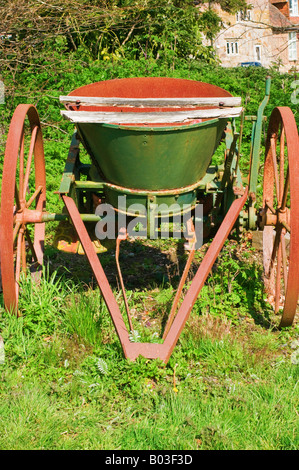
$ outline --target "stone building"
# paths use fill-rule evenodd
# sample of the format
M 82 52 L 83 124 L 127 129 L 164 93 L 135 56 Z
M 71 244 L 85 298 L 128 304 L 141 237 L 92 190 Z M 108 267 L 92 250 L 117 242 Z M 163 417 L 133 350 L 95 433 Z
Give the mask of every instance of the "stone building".
M 223 12 L 219 6 L 214 6 L 217 12 L 223 21 L 223 28 L 216 37 L 213 44 L 217 55 L 220 60 L 223 67 L 234 67 L 249 62 L 254 62 L 266 67 L 278 65 L 281 72 L 287 72 L 294 69 L 298 66 L 299 46 L 298 42 L 299 38 L 299 19 L 298 4 L 299 0 L 248 0 L 248 9 L 245 11 L 240 11 L 234 15 Z

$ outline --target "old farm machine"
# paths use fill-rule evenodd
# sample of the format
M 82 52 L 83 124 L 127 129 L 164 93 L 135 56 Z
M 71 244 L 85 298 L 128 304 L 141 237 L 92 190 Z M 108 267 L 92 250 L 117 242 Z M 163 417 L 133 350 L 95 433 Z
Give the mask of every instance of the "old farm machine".
M 22 104 L 17 107 L 12 118 L 7 138 L 3 171 L 1 205 L 1 266 L 4 306 L 12 312 L 17 312 L 22 273 L 31 271 L 34 275 L 42 265 L 46 222 L 68 220 L 77 234 L 111 316 L 125 356 L 133 361 L 140 355 L 149 358 L 158 358 L 167 362 L 214 263 L 233 228 L 238 227 L 262 232 L 265 288 L 272 294 L 274 311 L 280 315 L 280 327 L 293 324 L 297 307 L 299 287 L 299 186 L 298 131 L 293 112 L 287 107 L 276 107 L 268 120 L 264 162 L 259 161 L 265 107 L 268 103 L 270 91 L 270 79 L 266 80 L 265 96 L 252 120 L 251 151 L 245 158 L 250 162 L 249 176 L 245 184 L 240 171 L 240 150 L 243 122 L 246 117 L 241 101 L 220 87 L 206 83 L 182 79 L 147 77 L 109 80 L 83 86 L 59 98 L 65 109 L 60 113 L 75 126 L 58 194 L 63 200 L 65 210 L 60 213 L 46 212 L 46 173 L 41 125 L 36 108 L 32 105 Z M 155 220 L 158 229 L 167 211 L 174 218 L 176 211 L 182 215 L 188 205 L 190 211 L 185 221 L 187 260 L 161 340 L 155 343 L 131 341 L 130 331 L 133 327 L 120 268 L 119 258 L 120 242 L 128 237 L 127 223 L 132 219 L 131 209 L 136 204 L 143 209 L 138 213 L 142 218 L 148 237 L 150 233 L 149 220 Z M 113 209 L 116 223 L 116 262 L 128 318 L 123 316 L 86 227 L 86 222 L 98 223 L 104 217 L 99 208 L 108 203 Z M 195 229 L 196 209 L 200 204 L 204 208 L 200 216 L 206 234 L 212 229 L 211 243 L 185 295 L 181 293 L 196 249 L 199 236 Z M 222 165 L 212 165 L 211 160 L 221 140 L 226 143 Z M 257 183 L 261 162 L 264 167 L 262 201 L 257 204 Z M 80 162 L 80 149 L 84 148 L 90 158 L 89 164 Z M 126 202 L 119 208 L 119 197 Z M 155 212 L 162 205 L 165 211 Z

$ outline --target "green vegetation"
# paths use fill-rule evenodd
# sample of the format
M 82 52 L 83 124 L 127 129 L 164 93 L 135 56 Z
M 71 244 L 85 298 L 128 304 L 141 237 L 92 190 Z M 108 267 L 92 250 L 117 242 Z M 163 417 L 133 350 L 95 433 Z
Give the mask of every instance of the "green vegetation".
M 245 449 L 272 450 L 298 450 L 298 407 L 299 337 L 298 320 L 290 330 L 277 331 L 272 313 L 264 299 L 260 251 L 253 249 L 249 238 L 228 241 L 210 274 L 168 364 L 139 358 L 135 363 L 125 360 L 108 312 L 84 257 L 57 252 L 52 244 L 57 224 L 48 223 L 47 228 L 45 272 L 39 284 L 32 284 L 30 278 L 23 279 L 20 300 L 21 317 L 17 319 L 0 308 L 0 333 L 4 341 L 5 358 L 0 354 L 0 449 L 62 449 L 241 450 Z M 291 101 L 293 74 L 281 75 L 275 66 L 270 70 L 249 68 L 224 70 L 216 64 L 211 50 L 197 41 L 198 51 L 193 53 L 184 35 L 185 16 L 181 24 L 179 14 L 165 25 L 160 17 L 156 21 L 149 8 L 158 2 L 142 2 L 146 8 L 126 17 L 133 21 L 126 23 L 120 13 L 128 12 L 132 2 L 101 2 L 103 7 L 93 19 L 103 23 L 93 24 L 87 5 L 98 6 L 99 2 L 67 2 L 71 8 L 63 15 L 64 2 L 52 0 L 52 16 L 44 2 L 32 2 L 31 16 L 23 6 L 29 2 L 10 2 L 19 8 L 12 39 L 1 42 L 0 78 L 5 84 L 5 105 L 0 105 L 0 166 L 2 166 L 6 137 L 11 117 L 17 104 L 26 102 L 36 105 L 42 122 L 45 144 L 47 179 L 47 209 L 54 212 L 62 205 L 54 191 L 58 188 L 73 130 L 71 125 L 61 119 L 58 97 L 82 85 L 102 80 L 136 76 L 167 76 L 194 79 L 216 84 L 243 98 L 247 114 L 255 114 L 264 94 L 265 78 L 269 73 L 272 78 L 270 103 L 266 110 L 267 117 L 275 106 L 291 106 L 297 118 L 297 110 Z M 131 243 L 130 239 L 122 244 L 122 264 L 137 339 L 143 341 L 156 341 L 170 306 L 185 259 L 179 246 L 173 239 Z M 115 260 L 113 250 L 99 255 L 121 306 L 123 297 L 117 292 Z M 241 155 L 242 171 L 248 172 L 251 123 L 245 122 Z M 179 6 L 182 15 L 192 15 L 189 2 L 162 2 L 164 8 Z M 4 2 L 0 2 L 5 32 L 12 29 L 12 9 L 3 14 Z M 206 244 L 195 256 L 194 271 L 198 265 L 206 249 Z M 174 26 L 180 27 L 178 36 L 186 50 L 175 39 Z M 139 22 L 121 48 L 116 46 L 128 37 L 134 22 Z M 189 22 L 188 28 L 203 28 L 204 22 L 200 24 Z M 59 19 L 60 35 L 52 25 Z M 124 10 L 111 9 L 116 4 L 123 4 Z M 45 13 L 33 14 L 38 5 Z M 23 24 L 23 30 L 16 36 L 18 25 Z M 122 29 L 116 29 L 121 21 L 126 26 Z M 160 48 L 162 32 L 164 36 L 164 46 Z M 230 7 L 237 2 L 222 2 Z M 81 30 L 84 18 L 87 30 Z M 148 34 L 142 29 L 146 23 Z
M 165 60 L 174 67 L 176 60 L 190 56 L 209 61 L 215 60 L 213 49 L 204 45 L 202 33 L 211 41 L 221 26 L 221 18 L 212 10 L 213 0 L 205 8 L 204 2 L 188 0 L 92 0 L 52 0 L 51 3 L 34 0 L 27 1 L 11 0 L 9 10 L 4 2 L 0 1 L 0 15 L 2 22 L 0 49 L 2 53 L 2 67 L 18 69 L 26 67 L 30 62 L 39 66 L 45 57 L 53 63 L 51 52 L 59 47 L 61 51 L 77 58 L 105 61 L 131 59 L 152 58 L 156 60 Z M 224 11 L 232 12 L 246 8 L 245 0 L 218 0 Z
M 253 250 L 242 251 L 237 243 L 229 242 L 217 263 L 221 269 L 213 271 L 168 364 L 140 358 L 134 364 L 124 358 L 107 310 L 98 291 L 65 276 L 45 273 L 39 285 L 31 285 L 29 280 L 23 282 L 21 301 L 22 317 L 18 319 L 1 310 L 0 329 L 5 345 L 5 363 L 0 365 L 0 408 L 1 424 L 0 449 L 115 449 L 188 450 L 192 449 L 235 450 L 245 449 L 298 450 L 298 362 L 299 334 L 298 325 L 287 331 L 279 332 L 272 328 L 270 315 L 263 298 L 259 264 Z M 157 284 L 130 298 L 130 307 L 135 308 L 134 326 L 141 335 L 150 322 L 152 333 L 173 290 L 169 282 L 165 288 Z M 158 310 L 153 308 L 153 301 L 160 301 Z M 242 257 L 236 264 L 236 256 Z

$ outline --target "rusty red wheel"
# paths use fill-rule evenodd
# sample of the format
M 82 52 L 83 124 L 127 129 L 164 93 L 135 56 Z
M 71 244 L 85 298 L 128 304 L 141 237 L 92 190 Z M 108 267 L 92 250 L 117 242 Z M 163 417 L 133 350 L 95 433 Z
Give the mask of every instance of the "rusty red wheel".
M 2 288 L 5 308 L 16 314 L 18 310 L 19 284 L 22 273 L 26 273 L 29 268 L 32 273 L 36 273 L 42 264 L 45 232 L 45 224 L 41 222 L 42 213 L 45 208 L 46 194 L 45 166 L 42 133 L 38 114 L 34 106 L 21 104 L 16 109 L 12 118 L 7 138 L 3 169 L 1 200 L 0 229 L 1 263 Z
M 265 287 L 269 302 L 273 305 L 275 313 L 281 315 L 279 327 L 289 326 L 293 323 L 297 308 L 299 288 L 299 162 L 297 155 L 299 146 L 298 131 L 294 116 L 290 108 L 286 107 L 278 107 L 273 110 L 269 122 L 266 145 L 263 190 L 263 206 L 262 215 L 264 228 L 263 233 L 263 258 Z

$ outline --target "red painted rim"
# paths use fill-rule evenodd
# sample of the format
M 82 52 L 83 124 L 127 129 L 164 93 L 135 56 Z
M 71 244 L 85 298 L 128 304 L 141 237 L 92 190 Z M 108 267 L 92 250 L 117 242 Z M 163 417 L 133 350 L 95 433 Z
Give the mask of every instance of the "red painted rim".
M 296 314 L 299 291 L 299 163 L 297 156 L 299 144 L 297 125 L 291 109 L 287 107 L 278 107 L 273 110 L 269 122 L 266 145 L 263 190 L 263 211 L 266 217 L 276 220 L 275 224 L 265 226 L 263 234 L 263 256 L 266 292 L 271 298 L 275 313 L 281 314 L 280 327 L 291 326 Z M 289 236 L 289 253 L 288 255 L 286 241 Z
M 19 289 L 19 281 L 21 270 L 25 271 L 28 247 L 36 260 L 35 265 L 42 264 L 45 232 L 45 223 L 34 223 L 34 237 L 29 232 L 29 227 L 25 220 L 25 211 L 30 209 L 31 214 L 40 214 L 45 209 L 46 193 L 45 165 L 42 133 L 38 113 L 33 105 L 20 104 L 16 109 L 12 118 L 8 134 L 5 152 L 3 171 L 1 200 L 0 229 L 1 263 L 2 286 L 5 308 L 17 314 Z M 34 170 L 35 190 L 32 195 L 28 194 L 29 186 L 29 177 Z M 26 148 L 25 141 L 27 134 L 29 134 L 30 144 Z M 30 130 L 27 130 L 27 116 L 29 123 Z
M 200 97 L 231 97 L 232 95 L 222 88 L 215 85 L 193 80 L 165 77 L 135 77 L 131 78 L 115 79 L 97 82 L 80 87 L 69 93 L 70 96 L 103 97 L 147 98 L 177 98 Z M 137 113 L 154 111 L 165 112 L 169 111 L 169 108 L 142 108 L 138 107 L 134 108 L 103 106 L 100 111 L 111 112 L 116 111 L 125 113 L 133 111 Z M 161 128 L 173 126 L 178 127 L 184 127 L 200 123 L 204 120 L 198 119 L 196 120 L 190 120 L 183 123 L 145 124 L 139 125 L 133 124 L 128 121 L 124 126 L 137 127 L 156 127 Z M 76 111 L 98 111 L 98 108 L 94 106 L 69 106 L 68 109 Z M 204 108 L 200 107 L 172 108 L 172 111 L 185 111 Z

